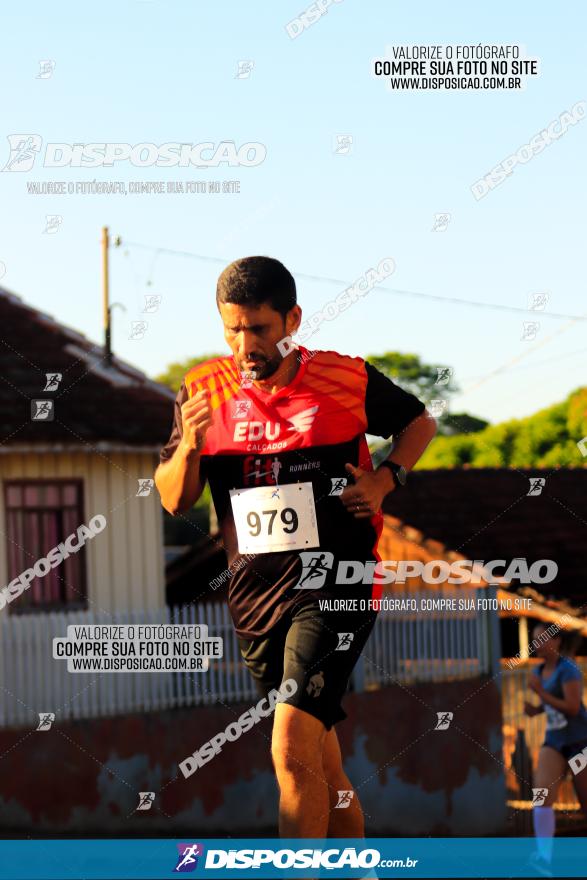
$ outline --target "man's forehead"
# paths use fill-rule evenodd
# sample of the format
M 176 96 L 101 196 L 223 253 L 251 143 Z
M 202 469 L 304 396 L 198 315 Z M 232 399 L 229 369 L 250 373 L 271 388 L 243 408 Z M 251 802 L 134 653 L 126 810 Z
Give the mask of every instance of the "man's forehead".
M 280 315 L 272 307 L 265 303 L 259 306 L 245 306 L 228 303 L 220 303 L 220 313 L 224 323 L 230 326 L 252 326 L 270 322 Z

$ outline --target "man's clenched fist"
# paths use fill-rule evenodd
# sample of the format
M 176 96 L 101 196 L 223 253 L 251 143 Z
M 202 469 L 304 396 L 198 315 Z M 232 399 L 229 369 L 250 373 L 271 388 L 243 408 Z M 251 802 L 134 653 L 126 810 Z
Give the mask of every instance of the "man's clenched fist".
M 181 409 L 183 433 L 183 443 L 190 450 L 199 451 L 204 445 L 206 432 L 213 423 L 213 414 L 210 401 L 210 392 L 206 390 L 198 390 L 193 396 L 182 405 Z

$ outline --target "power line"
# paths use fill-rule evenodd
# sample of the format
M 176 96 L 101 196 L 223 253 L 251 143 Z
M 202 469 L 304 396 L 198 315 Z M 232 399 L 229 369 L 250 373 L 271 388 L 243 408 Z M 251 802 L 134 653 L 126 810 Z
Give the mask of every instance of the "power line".
M 587 320 L 587 316 L 580 316 L 562 313 L 557 313 L 508 305 L 469 300 L 456 297 L 451 297 L 387 287 L 378 285 L 377 290 L 395 295 L 404 296 L 471 307 L 529 315 L 581 321 Z M 225 259 L 198 254 L 193 252 L 153 246 L 140 243 L 122 240 L 122 246 L 140 248 L 157 252 L 157 254 L 165 254 L 190 258 L 227 266 L 230 261 Z M 353 283 L 340 279 L 297 272 L 291 273 L 298 278 L 323 283 L 333 284 L 344 289 L 348 287 Z
M 529 348 L 524 352 L 507 361 L 493 370 L 484 377 L 480 377 L 467 387 L 459 392 L 459 396 L 464 396 L 495 377 L 509 371 L 513 366 L 550 342 L 559 335 L 572 327 L 575 323 L 587 320 L 587 314 L 579 316 L 526 309 L 518 307 L 479 302 L 450 297 L 382 287 L 377 288 L 389 293 L 474 307 L 559 318 L 568 318 L 568 322 L 550 335 Z M 151 246 L 135 242 L 122 242 L 125 246 L 130 246 L 163 253 L 197 259 L 226 266 L 230 261 L 220 258 L 202 255 L 192 252 Z M 328 277 L 311 275 L 304 273 L 292 273 L 298 277 L 318 282 L 335 284 L 343 289 L 349 286 L 349 282 Z
M 575 356 L 578 354 L 584 354 L 587 350 L 586 348 L 583 348 L 572 351 L 574 352 L 567 352 L 561 355 L 557 356 L 532 364 L 527 364 L 509 369 L 509 372 L 515 372 L 520 370 L 531 369 L 552 363 L 556 363 L 569 357 Z M 468 381 L 472 382 L 484 377 L 480 376 L 473 376 L 471 377 L 463 377 L 460 381 Z
M 490 373 L 465 389 L 461 393 L 464 395 L 476 389 L 487 381 L 496 376 L 501 374 L 510 369 L 512 365 L 517 363 L 544 346 L 548 344 L 555 338 L 568 330 L 579 321 L 587 319 L 587 315 L 574 318 L 542 340 L 538 341 L 524 352 L 515 356 L 500 366 L 491 371 Z

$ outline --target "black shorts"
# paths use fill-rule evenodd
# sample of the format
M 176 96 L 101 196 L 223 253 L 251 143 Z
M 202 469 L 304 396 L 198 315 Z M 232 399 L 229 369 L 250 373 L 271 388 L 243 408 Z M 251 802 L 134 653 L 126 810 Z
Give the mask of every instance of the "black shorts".
M 294 679 L 297 685 L 297 691 L 284 701 L 312 715 L 321 721 L 328 730 L 336 723 L 348 717 L 340 705 L 353 669 L 373 628 L 377 615 L 374 611 L 321 611 L 317 600 L 291 608 L 268 633 L 253 639 L 238 638 L 241 656 L 256 682 L 260 694 L 266 696 L 271 689 L 278 689 L 283 680 Z
M 556 745 L 552 742 L 548 742 L 548 738 L 543 742 L 543 746 L 547 746 L 556 750 L 568 761 L 581 752 L 587 747 L 587 738 L 574 743 L 561 745 Z

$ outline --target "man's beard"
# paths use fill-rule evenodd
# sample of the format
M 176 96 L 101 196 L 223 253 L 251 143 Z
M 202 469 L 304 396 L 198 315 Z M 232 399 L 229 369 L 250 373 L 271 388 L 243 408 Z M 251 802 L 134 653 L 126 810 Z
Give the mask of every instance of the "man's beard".
M 256 361 L 255 365 L 249 368 L 244 366 L 242 362 L 240 365 L 241 372 L 249 372 L 254 373 L 253 379 L 263 381 L 273 376 L 281 364 L 283 359 L 279 354 L 270 359 L 260 355 L 250 358 L 250 360 Z

